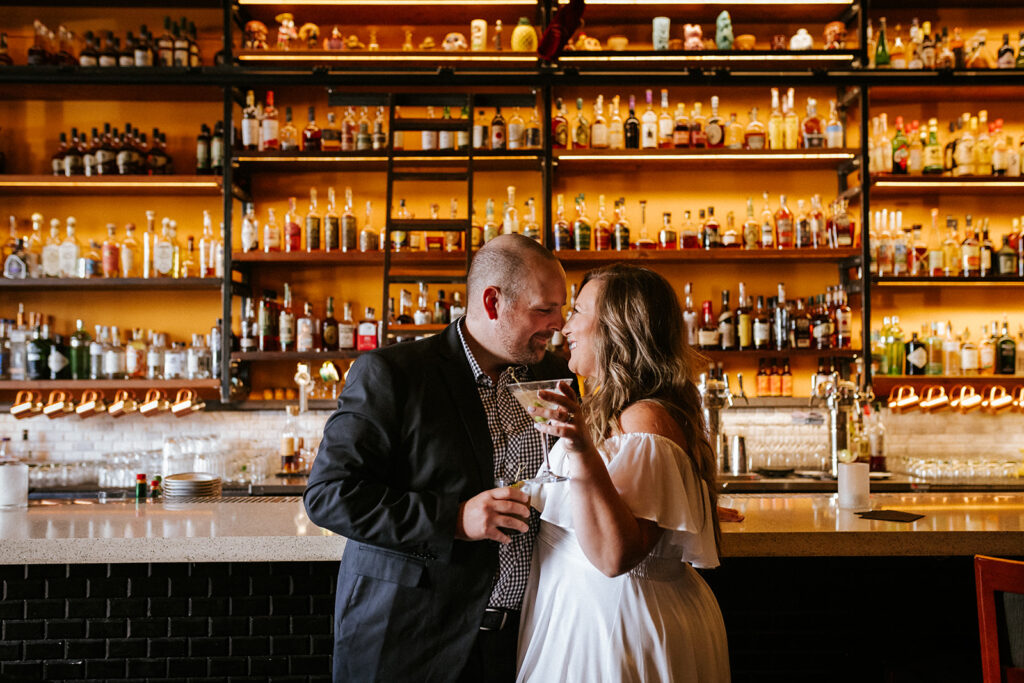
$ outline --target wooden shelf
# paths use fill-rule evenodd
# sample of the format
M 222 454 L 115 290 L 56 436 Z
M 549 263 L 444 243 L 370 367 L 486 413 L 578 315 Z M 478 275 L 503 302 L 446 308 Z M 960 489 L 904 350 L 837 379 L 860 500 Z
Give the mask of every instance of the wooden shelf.
M 980 196 L 999 195 L 1010 195 L 1017 196 L 1024 192 L 1024 178 L 991 176 L 985 177 L 958 177 L 931 175 L 901 175 L 877 174 L 872 176 L 871 198 L 882 197 L 915 197 L 939 194 L 946 195 L 976 195 Z
M 833 357 L 854 358 L 862 355 L 860 350 L 852 349 L 828 349 L 824 350 L 814 349 L 789 349 L 781 351 L 775 350 L 750 350 L 736 351 L 706 350 L 697 348 L 698 353 L 712 360 L 722 360 L 744 358 L 756 359 L 761 358 L 775 359 L 793 357 L 809 357 L 822 358 Z
M 645 23 L 649 28 L 652 17 L 664 14 L 672 16 L 674 29 L 678 17 L 694 22 L 713 22 L 724 7 L 721 2 L 707 2 L 699 0 L 684 0 L 677 2 L 653 2 L 614 0 L 587 0 L 586 19 L 588 29 L 600 24 L 614 24 Z M 737 24 L 754 23 L 784 23 L 788 22 L 823 23 L 839 19 L 845 11 L 853 5 L 853 0 L 839 0 L 816 2 L 772 2 L 765 0 L 746 2 L 740 1 L 727 3 L 736 35 L 747 31 L 738 29 Z M 820 36 L 815 34 L 814 38 L 820 42 Z M 561 0 L 560 4 L 566 4 L 565 0 Z
M 36 195 L 67 194 L 102 196 L 143 194 L 148 195 L 217 196 L 221 194 L 222 181 L 219 176 L 170 175 L 158 176 L 133 175 L 121 176 L 83 176 L 23 175 L 2 174 L 0 178 L 0 194 Z
M 662 168 L 666 165 L 695 168 L 702 173 L 713 171 L 810 170 L 832 169 L 845 164 L 851 165 L 858 155 L 857 151 L 841 149 L 803 150 L 771 150 L 761 151 L 721 149 L 667 149 L 625 150 L 589 149 L 555 150 L 553 154 L 559 173 L 589 173 L 602 172 L 621 173 L 625 170 L 635 171 L 645 168 Z
M 418 51 L 406 52 L 398 50 L 366 51 L 295 51 L 291 52 L 240 50 L 235 55 L 240 65 L 252 67 L 270 67 L 307 69 L 321 66 L 330 68 L 367 70 L 378 69 L 385 71 L 399 70 L 436 72 L 440 67 L 469 68 L 478 71 L 536 70 L 540 61 L 535 53 L 505 51 L 495 52 L 447 52 L 440 49 L 429 51 Z M 350 23 L 352 19 L 346 19 L 343 23 Z
M 854 79 L 863 81 L 871 86 L 870 99 L 872 107 L 887 107 L 893 105 L 905 105 L 909 102 L 970 102 L 980 107 L 980 103 L 1003 102 L 1017 104 L 1024 95 L 1024 70 L 994 69 L 983 71 L 961 72 L 864 70 L 851 74 Z
M 442 331 L 449 325 L 445 324 L 426 324 L 422 325 L 408 324 L 388 324 L 387 329 L 388 335 L 400 335 L 420 333 L 433 333 Z
M 856 52 L 852 50 L 822 50 L 788 51 L 759 50 L 741 51 L 737 50 L 657 51 L 642 49 L 636 50 L 613 51 L 609 50 L 567 52 L 558 59 L 558 63 L 562 68 L 573 67 L 581 72 L 624 71 L 676 71 L 693 67 L 712 69 L 723 68 L 764 71 L 825 69 L 834 68 L 848 68 L 856 57 Z M 586 18 L 590 21 L 590 4 Z
M 264 152 L 237 151 L 233 159 L 234 166 L 249 172 L 261 171 L 322 173 L 328 171 L 351 172 L 385 172 L 387 167 L 388 150 L 366 150 L 353 152 L 280 152 L 276 151 Z M 474 150 L 472 154 L 474 170 L 483 172 L 492 171 L 536 170 L 540 168 L 542 152 L 537 150 L 516 150 L 506 151 Z M 451 150 L 398 150 L 391 153 L 396 164 L 401 164 L 403 170 L 412 167 L 422 166 L 436 168 L 466 167 L 469 157 L 468 153 Z
M 289 361 L 293 362 L 310 361 L 345 360 L 357 358 L 364 351 L 349 350 L 339 351 L 297 352 L 231 352 L 231 360 L 255 362 Z
M 1024 278 L 1014 276 L 985 279 L 981 278 L 947 277 L 879 277 L 872 277 L 872 285 L 876 287 L 893 288 L 893 287 L 906 288 L 975 287 L 996 287 L 1011 288 L 1024 286 Z
M 163 278 L 144 279 L 140 278 L 90 278 L 86 279 L 70 278 L 41 278 L 20 280 L 10 279 L 0 279 L 0 290 L 32 290 L 49 291 L 70 290 L 74 291 L 85 290 L 91 291 L 148 290 L 181 290 L 188 291 L 205 290 L 214 291 L 222 288 L 222 280 L 218 278 L 187 278 L 183 279 Z
M 585 268 L 620 261 L 625 261 L 643 264 L 693 263 L 775 262 L 780 263 L 810 261 L 822 262 L 843 260 L 860 255 L 860 250 L 852 248 L 840 249 L 796 249 L 774 250 L 764 249 L 748 250 L 736 248 L 710 250 L 700 249 L 608 251 L 554 251 L 555 256 L 567 267 Z
M 233 262 L 240 263 L 285 264 L 313 264 L 346 266 L 383 266 L 383 252 L 334 251 L 330 252 L 319 251 L 315 252 L 298 251 L 294 252 L 272 252 L 255 251 L 251 252 L 233 252 L 232 257 Z M 420 251 L 392 253 L 392 265 L 403 265 L 442 266 L 465 262 L 465 252 Z
M 298 398 L 291 400 L 267 400 L 255 399 L 222 403 L 218 402 L 207 402 L 206 411 L 279 411 L 290 405 L 298 405 Z M 337 399 L 309 399 L 307 405 L 309 410 L 327 410 L 332 411 L 337 408 Z
M 215 391 L 220 389 L 220 379 L 200 380 L 153 380 L 145 379 L 111 380 L 102 379 L 100 380 L 40 380 L 26 381 L 0 380 L 0 391 L 36 390 L 44 394 L 54 390 L 61 390 L 73 392 L 88 390 L 114 391 L 123 389 L 136 391 L 136 398 L 142 398 L 138 391 L 144 392 L 150 389 L 171 390 L 186 389 Z M 110 393 L 106 398 L 112 398 L 114 393 Z

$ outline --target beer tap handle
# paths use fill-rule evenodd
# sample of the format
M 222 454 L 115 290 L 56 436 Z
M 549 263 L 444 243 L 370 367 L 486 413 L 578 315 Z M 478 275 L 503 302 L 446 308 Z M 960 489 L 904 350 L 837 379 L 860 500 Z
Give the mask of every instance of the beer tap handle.
M 728 374 L 722 371 L 721 376 L 724 387 L 723 397 L 728 408 L 733 406 L 733 397 L 730 389 L 729 382 Z
M 808 407 L 813 407 L 815 399 L 818 395 L 819 385 L 819 380 L 820 376 L 818 374 L 814 374 L 812 378 L 810 395 L 808 403 Z
M 746 405 L 749 405 L 749 399 L 745 392 L 743 384 L 743 376 L 741 372 L 737 372 L 737 381 L 739 389 L 740 395 L 744 400 Z

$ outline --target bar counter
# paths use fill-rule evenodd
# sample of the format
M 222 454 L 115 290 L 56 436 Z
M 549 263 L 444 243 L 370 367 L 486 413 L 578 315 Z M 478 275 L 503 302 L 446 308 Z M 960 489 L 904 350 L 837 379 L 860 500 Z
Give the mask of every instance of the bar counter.
M 80 564 L 103 563 L 323 561 L 340 559 L 346 540 L 319 528 L 308 520 L 299 497 L 241 497 L 216 500 L 100 503 L 94 500 L 35 501 L 25 510 L 0 512 L 0 564 Z M 723 556 L 737 557 L 945 556 L 982 554 L 1019 555 L 1024 549 L 1024 493 L 878 493 L 871 496 L 872 507 L 922 513 L 926 517 L 911 523 L 862 520 L 852 512 L 837 509 L 836 494 L 741 494 L 721 496 L 721 504 L 739 509 L 747 516 L 742 524 L 724 524 Z

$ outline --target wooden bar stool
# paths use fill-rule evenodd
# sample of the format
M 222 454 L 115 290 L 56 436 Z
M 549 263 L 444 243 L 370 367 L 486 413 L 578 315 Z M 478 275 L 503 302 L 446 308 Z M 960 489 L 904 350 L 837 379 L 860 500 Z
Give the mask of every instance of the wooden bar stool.
M 974 562 L 975 566 L 983 683 L 1024 683 L 1024 562 L 1015 561 L 977 555 Z

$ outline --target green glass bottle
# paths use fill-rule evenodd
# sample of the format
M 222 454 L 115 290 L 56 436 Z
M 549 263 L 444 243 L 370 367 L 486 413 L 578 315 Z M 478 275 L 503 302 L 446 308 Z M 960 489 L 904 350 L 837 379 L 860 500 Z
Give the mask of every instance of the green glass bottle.
M 891 60 L 888 47 L 886 29 L 886 20 L 884 16 L 879 19 L 880 26 L 875 53 L 875 68 L 890 68 L 891 64 Z
M 71 335 L 69 347 L 71 379 L 90 379 L 90 366 L 89 347 L 92 337 L 85 329 L 82 320 L 76 320 L 76 331 Z
M 573 234 L 575 251 L 589 251 L 591 248 L 592 229 L 590 220 L 586 213 L 584 196 L 581 192 L 576 198 L 576 207 L 577 215 L 573 225 Z

